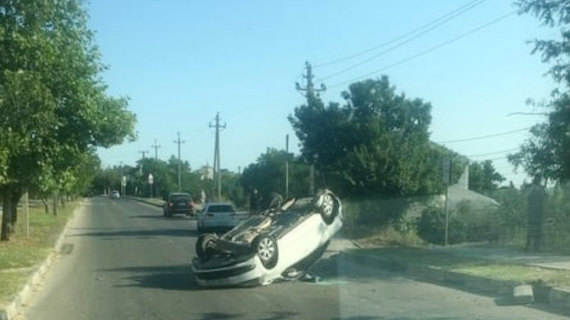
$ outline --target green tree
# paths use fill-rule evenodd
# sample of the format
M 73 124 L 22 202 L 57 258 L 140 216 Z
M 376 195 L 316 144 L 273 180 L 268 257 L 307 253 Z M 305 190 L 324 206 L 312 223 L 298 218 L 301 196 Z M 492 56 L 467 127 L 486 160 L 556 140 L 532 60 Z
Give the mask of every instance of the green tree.
M 545 104 L 548 117 L 545 122 L 536 125 L 530 130 L 532 137 L 521 146 L 520 152 L 509 156 L 509 160 L 517 167 L 522 167 L 530 176 L 562 181 L 567 181 L 570 177 L 570 137 L 568 133 L 570 126 L 570 96 L 568 90 L 570 83 L 570 41 L 570 0 L 554 0 L 550 1 L 538 0 L 521 0 L 516 2 L 521 13 L 529 13 L 537 17 L 544 26 L 560 28 L 560 39 L 537 40 L 533 41 L 534 45 L 533 53 L 541 53 L 542 61 L 551 65 L 549 73 L 555 81 L 559 83 L 559 87 L 553 90 L 550 101 Z
M 245 168 L 240 178 L 240 182 L 246 193 L 251 193 L 253 189 L 257 189 L 262 196 L 268 196 L 270 193 L 275 192 L 285 195 L 285 161 L 289 160 L 289 193 L 290 197 L 302 197 L 308 195 L 309 187 L 309 166 L 301 161 L 303 160 L 294 156 L 294 155 L 283 150 L 269 149 L 269 151 L 260 155 L 255 163 L 251 164 Z
M 469 189 L 483 194 L 488 194 L 496 190 L 497 190 L 499 184 L 505 180 L 503 176 L 495 170 L 491 160 L 488 160 L 480 162 L 474 162 L 470 164 L 469 169 Z
M 125 138 L 134 139 L 135 116 L 127 110 L 127 99 L 108 96 L 99 74 L 105 67 L 100 63 L 97 48 L 93 42 L 93 34 L 87 27 L 87 18 L 79 0 L 63 0 L 59 1 L 0 1 L 0 83 L 0 193 L 4 206 L 16 208 L 18 199 L 14 196 L 21 192 L 22 188 L 39 190 L 43 192 L 68 192 L 76 186 L 79 179 L 77 171 L 86 156 L 97 146 L 107 147 L 123 142 Z M 1 240 L 9 240 L 9 229 L 17 215 L 3 214 Z
M 341 107 L 336 103 L 330 103 L 326 108 L 321 100 L 313 96 L 308 96 L 308 103 L 297 108 L 289 119 L 302 145 L 301 151 L 307 162 L 313 162 L 324 177 L 324 183 L 346 195 L 368 195 L 373 194 L 404 195 L 434 193 L 441 190 L 441 162 L 446 150 L 430 142 L 428 129 L 431 122 L 431 105 L 419 99 L 410 99 L 403 94 L 396 93 L 396 89 L 390 85 L 387 76 L 374 80 L 367 80 L 350 85 L 348 92 L 344 92 L 345 105 Z

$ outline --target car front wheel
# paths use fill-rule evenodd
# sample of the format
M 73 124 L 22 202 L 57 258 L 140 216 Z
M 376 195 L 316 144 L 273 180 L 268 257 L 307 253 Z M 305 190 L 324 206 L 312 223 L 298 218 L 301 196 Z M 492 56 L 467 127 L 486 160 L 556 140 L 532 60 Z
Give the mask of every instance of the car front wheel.
M 315 199 L 314 207 L 316 211 L 320 213 L 323 219 L 326 224 L 332 224 L 339 211 L 339 204 L 337 200 L 330 191 L 326 190 L 319 193 Z
M 211 256 L 212 255 L 212 251 L 215 245 L 215 243 L 218 238 L 215 234 L 207 233 L 209 234 L 203 234 L 199 236 L 197 241 L 195 251 L 196 249 L 196 253 L 200 259 L 204 261 L 208 260 Z
M 276 240 L 272 236 L 266 235 L 259 235 L 254 241 L 254 247 L 259 258 L 265 268 L 270 269 L 276 266 L 278 259 L 278 249 Z

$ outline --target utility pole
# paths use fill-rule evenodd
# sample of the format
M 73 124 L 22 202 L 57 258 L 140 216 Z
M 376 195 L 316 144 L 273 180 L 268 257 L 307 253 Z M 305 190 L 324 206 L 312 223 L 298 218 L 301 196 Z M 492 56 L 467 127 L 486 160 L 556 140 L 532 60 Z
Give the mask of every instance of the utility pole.
M 226 123 L 220 126 L 220 121 L 219 112 L 218 112 L 215 119 L 215 123 L 213 126 L 210 122 L 209 127 L 211 128 L 215 128 L 215 140 L 214 163 L 214 180 L 217 187 L 217 200 L 221 200 L 221 182 L 220 159 L 220 152 L 219 133 L 219 129 L 222 128 L 222 129 L 226 128 Z
M 312 72 L 312 67 L 311 65 L 308 61 L 305 63 L 306 73 L 306 74 L 302 76 L 306 79 L 306 87 L 303 88 L 299 83 L 296 83 L 296 90 L 300 91 L 301 92 L 307 92 L 303 95 L 305 95 L 309 103 L 310 98 L 317 96 L 321 92 L 327 91 L 326 90 L 326 86 L 323 84 L 320 85 L 320 89 L 315 89 L 313 81 L 314 76 Z
M 153 148 L 154 148 L 155 158 L 156 159 L 158 159 L 157 152 L 158 148 L 162 147 L 158 144 L 157 145 L 157 141 L 155 138 L 155 141 L 153 145 L 150 146 Z
M 147 151 L 140 151 L 138 152 L 142 154 L 142 160 L 146 159 L 145 158 L 145 155 L 149 152 Z
M 296 89 L 300 92 L 305 92 L 304 94 L 307 99 L 307 103 L 311 105 L 312 100 L 318 96 L 320 92 L 326 91 L 326 86 L 322 82 L 319 89 L 315 89 L 313 81 L 314 76 L 312 72 L 312 67 L 308 60 L 305 64 L 306 72 L 303 76 L 306 80 L 306 87 L 303 88 L 299 83 L 296 83 Z M 315 183 L 315 159 L 311 159 L 310 176 L 310 180 L 309 193 L 311 196 L 314 195 Z
M 289 164 L 288 160 L 289 146 L 289 136 L 287 133 L 286 138 L 286 152 L 285 171 L 285 199 L 289 199 Z
M 178 144 L 178 190 L 179 192 L 182 190 L 181 187 L 181 144 L 185 143 L 185 141 L 182 141 L 180 138 L 180 132 L 177 132 L 177 140 L 176 140 L 173 142 Z

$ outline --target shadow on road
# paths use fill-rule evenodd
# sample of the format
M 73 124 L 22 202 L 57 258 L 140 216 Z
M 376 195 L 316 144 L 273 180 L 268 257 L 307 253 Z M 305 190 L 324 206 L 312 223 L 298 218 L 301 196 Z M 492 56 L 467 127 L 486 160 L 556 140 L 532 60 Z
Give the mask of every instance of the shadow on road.
M 119 285 L 116 287 L 138 287 L 159 289 L 168 290 L 197 290 L 199 288 L 195 281 L 191 270 L 188 264 L 183 265 L 165 266 L 123 267 L 125 268 L 104 269 L 105 272 L 118 272 L 132 274 L 124 278 L 132 284 L 123 285 Z
M 161 215 L 157 215 L 153 214 L 154 215 L 143 215 L 131 216 L 128 218 L 133 219 L 139 219 L 160 220 L 164 220 L 168 221 L 177 220 L 196 220 L 196 218 L 194 217 L 190 217 L 182 215 L 174 215 L 171 217 L 165 217 Z
M 235 319 L 237 318 L 242 319 L 247 315 L 239 314 L 234 314 L 219 312 L 209 312 L 207 313 L 203 313 L 194 315 L 193 319 L 205 320 L 224 319 Z M 273 312 L 265 316 L 259 317 L 256 314 L 256 319 L 263 320 L 273 320 L 290 319 L 294 319 L 298 318 L 300 314 L 297 312 L 291 312 L 285 311 L 287 312 Z
M 355 261 L 345 254 L 339 253 L 319 260 L 309 271 L 309 275 L 320 278 L 317 284 L 341 284 L 347 282 L 367 282 L 371 280 L 378 279 L 386 280 L 391 278 L 402 277 L 397 273 L 387 272 L 380 269 L 361 264 Z
M 103 237 L 106 239 L 110 240 L 116 237 L 132 237 L 149 238 L 162 236 L 171 237 L 197 237 L 198 234 L 196 230 L 185 228 L 180 228 L 176 229 L 132 229 L 126 230 L 122 229 L 114 231 L 103 231 L 80 233 L 73 235 L 75 237 L 81 237 L 85 236 L 96 237 Z

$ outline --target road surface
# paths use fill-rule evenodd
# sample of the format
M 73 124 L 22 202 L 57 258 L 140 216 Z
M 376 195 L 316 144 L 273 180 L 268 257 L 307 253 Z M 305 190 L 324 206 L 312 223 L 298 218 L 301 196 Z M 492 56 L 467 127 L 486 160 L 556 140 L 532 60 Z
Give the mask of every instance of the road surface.
M 66 234 L 61 254 L 41 285 L 37 289 L 29 304 L 17 318 L 21 320 L 64 319 L 261 319 L 271 320 L 284 319 L 540 319 L 565 319 L 561 316 L 525 306 L 497 306 L 492 298 L 403 278 L 398 274 L 375 269 L 349 260 L 344 256 L 329 252 L 312 271 L 323 278 L 321 282 L 284 282 L 257 288 L 201 289 L 195 284 L 189 265 L 196 238 L 196 221 L 183 218 L 162 218 L 161 209 L 124 199 L 91 198 L 85 201 L 77 217 Z

